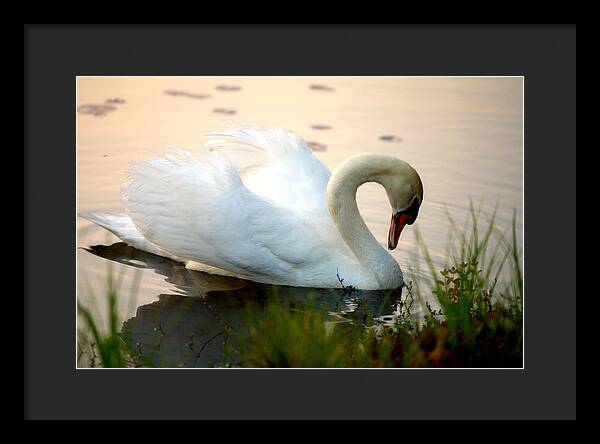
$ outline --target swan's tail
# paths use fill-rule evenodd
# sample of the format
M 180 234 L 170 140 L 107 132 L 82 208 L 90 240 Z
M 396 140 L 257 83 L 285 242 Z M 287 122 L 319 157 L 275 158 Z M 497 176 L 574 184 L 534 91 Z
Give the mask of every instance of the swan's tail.
M 155 245 L 151 243 L 140 234 L 133 222 L 127 215 L 120 214 L 93 212 L 78 213 L 79 216 L 96 224 L 104 228 L 112 233 L 128 244 L 138 249 L 162 256 L 177 260 L 178 258 L 162 250 Z
M 122 240 L 128 243 L 139 241 L 144 239 L 137 230 L 129 217 L 125 215 L 119 214 L 92 212 L 78 213 L 79 216 L 92 222 L 104 228 L 114 234 Z

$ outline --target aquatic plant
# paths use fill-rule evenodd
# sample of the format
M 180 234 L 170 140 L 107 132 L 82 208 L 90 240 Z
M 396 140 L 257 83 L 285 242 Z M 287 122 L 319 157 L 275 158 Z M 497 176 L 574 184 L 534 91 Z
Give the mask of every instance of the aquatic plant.
M 140 351 L 130 348 L 128 338 L 128 330 L 122 329 L 123 319 L 118 306 L 119 290 L 123 276 L 122 274 L 115 279 L 112 267 L 109 262 L 108 269 L 106 287 L 107 325 L 103 325 L 98 317 L 100 312 L 94 293 L 88 284 L 87 292 L 93 302 L 94 308 L 87 307 L 78 300 L 77 304 L 78 314 L 80 318 L 77 342 L 78 353 L 77 360 L 78 364 L 85 358 L 85 366 L 90 367 L 117 368 L 151 366 L 151 362 L 143 358 Z M 140 274 L 136 271 L 129 295 L 129 308 L 135 307 L 137 291 L 139 287 Z

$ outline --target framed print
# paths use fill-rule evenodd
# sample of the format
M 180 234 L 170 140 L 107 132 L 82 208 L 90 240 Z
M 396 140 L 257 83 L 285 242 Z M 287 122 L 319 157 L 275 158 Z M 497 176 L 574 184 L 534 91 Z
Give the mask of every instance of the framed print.
M 560 295 L 552 289 L 548 269 L 568 280 L 575 275 L 575 26 L 362 26 L 104 25 L 76 26 L 31 25 L 24 28 L 26 277 L 25 303 L 25 418 L 281 419 L 534 418 L 575 418 L 575 290 Z M 562 375 L 553 400 L 537 405 L 555 375 Z M 379 392 L 384 399 L 368 412 L 352 407 Z M 461 403 L 461 409 L 430 405 L 431 395 Z M 110 400 L 126 393 L 131 402 L 109 406 Z M 149 397 L 173 408 L 149 409 Z M 547 254 L 550 239 L 562 259 Z M 562 217 L 548 224 L 551 207 Z M 551 327 L 559 311 L 563 326 Z M 562 343 L 559 360 L 552 344 Z M 315 401 L 333 390 L 326 403 Z M 553 107 L 546 106 L 551 88 Z

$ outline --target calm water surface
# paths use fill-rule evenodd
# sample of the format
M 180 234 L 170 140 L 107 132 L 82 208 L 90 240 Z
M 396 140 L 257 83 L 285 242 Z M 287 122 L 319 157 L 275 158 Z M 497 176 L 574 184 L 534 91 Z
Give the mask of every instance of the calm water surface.
M 86 77 L 77 79 L 77 211 L 123 211 L 119 189 L 131 161 L 163 153 L 167 148 L 177 147 L 200 153 L 207 132 L 229 128 L 238 123 L 260 124 L 287 128 L 302 136 L 331 171 L 348 156 L 367 151 L 397 155 L 417 169 L 424 183 L 424 201 L 417 222 L 404 230 L 397 249 L 392 252 L 409 281 L 426 269 L 424 260 L 416 252 L 415 227 L 420 230 L 438 267 L 446 262 L 449 227 L 446 211 L 460 224 L 468 218 L 470 200 L 481 204 L 484 220 L 498 201 L 497 225 L 508 229 L 516 209 L 518 233 L 522 233 L 523 163 L 523 83 L 521 78 L 156 78 L 100 78 Z M 78 217 L 77 228 L 78 299 L 85 305 L 98 304 L 98 318 L 105 317 L 103 294 L 109 265 L 123 280 L 119 307 L 139 349 L 159 366 L 209 366 L 221 362 L 224 324 L 234 328 L 240 323 L 240 307 L 250 299 L 260 307 L 272 290 L 266 286 L 190 271 L 176 263 L 128 248 L 110 233 Z M 327 305 L 334 318 L 343 320 L 361 316 L 365 307 L 384 315 L 393 311 L 393 303 L 376 292 L 358 292 L 349 297 L 340 291 L 319 292 L 319 300 Z M 368 226 L 382 245 L 386 245 L 391 211 L 384 190 L 377 184 L 365 184 L 358 191 L 359 208 Z M 297 306 L 308 298 L 306 289 L 283 288 L 281 299 Z M 138 272 L 141 281 L 134 300 L 128 290 Z

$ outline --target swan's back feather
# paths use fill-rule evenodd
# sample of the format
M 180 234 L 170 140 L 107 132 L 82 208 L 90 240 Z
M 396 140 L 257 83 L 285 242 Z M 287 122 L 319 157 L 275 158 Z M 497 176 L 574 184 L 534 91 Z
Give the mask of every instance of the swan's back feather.
M 280 205 L 310 212 L 314 215 L 316 212 L 325 217 L 329 216 L 326 209 L 326 187 L 331 174 L 328 168 L 318 159 L 313 154 L 303 139 L 289 131 L 277 128 L 265 128 L 253 126 L 239 126 L 230 131 L 209 133 L 214 138 L 204 145 L 210 150 L 216 150 L 224 153 L 235 162 L 245 185 L 254 193 L 272 200 Z

